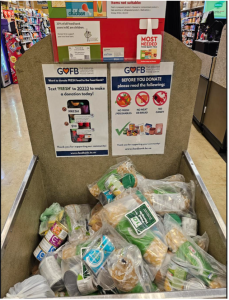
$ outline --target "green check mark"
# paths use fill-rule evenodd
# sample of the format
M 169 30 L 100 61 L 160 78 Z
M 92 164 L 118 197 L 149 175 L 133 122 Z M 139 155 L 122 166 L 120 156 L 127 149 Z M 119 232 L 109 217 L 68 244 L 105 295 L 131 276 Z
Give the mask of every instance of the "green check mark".
M 129 122 L 120 130 L 116 129 L 117 134 L 119 135 L 123 134 L 122 133 L 126 127 L 127 126 L 128 126 L 130 122 Z

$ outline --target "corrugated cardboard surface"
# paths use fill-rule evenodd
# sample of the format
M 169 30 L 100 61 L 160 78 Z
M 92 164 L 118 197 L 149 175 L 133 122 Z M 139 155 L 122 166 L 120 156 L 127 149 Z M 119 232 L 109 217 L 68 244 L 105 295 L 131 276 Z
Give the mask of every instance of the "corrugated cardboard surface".
M 212 68 L 211 70 L 212 64 L 213 56 L 208 55 L 204 53 L 198 51 L 194 51 L 195 54 L 200 58 L 202 62 L 201 71 L 201 75 L 202 75 L 207 78 L 210 78 L 210 72 L 214 71 L 213 70 Z
M 195 210 L 197 215 L 198 225 L 198 235 L 203 235 L 206 230 L 209 237 L 209 246 L 208 253 L 221 263 L 226 265 L 227 259 L 227 255 L 226 246 L 223 241 L 220 235 L 217 227 L 215 223 L 216 223 L 215 219 L 213 216 L 213 214 L 209 208 L 209 204 L 208 206 L 207 201 L 200 187 L 195 180 L 195 176 L 184 158 L 182 158 L 179 172 L 184 175 L 186 181 L 194 180 L 196 187 Z
M 1 263 L 1 297 L 5 297 L 10 287 L 17 283 L 22 281 L 30 276 L 32 267 L 36 260 L 33 254 L 33 252 L 37 246 L 40 240 L 38 235 L 40 214 L 46 209 L 47 205 L 39 162 L 38 162 L 28 187 L 28 191 L 25 196 L 20 208 L 11 232 L 8 233 L 8 238 Z
M 213 76 L 212 81 L 225 88 L 227 88 L 227 83 L 226 79 L 227 79 L 226 73 L 227 63 L 227 53 L 226 55 L 227 49 L 227 30 L 226 25 L 225 25 L 222 31 L 221 37 L 219 45 L 218 54 L 216 60 Z
M 48 203 L 58 202 L 62 205 L 77 203 L 84 203 L 88 202 L 92 204 L 96 202 L 87 189 L 87 184 L 91 183 L 101 176 L 108 168 L 116 163 L 116 157 L 112 157 L 111 140 L 110 138 L 110 155 L 106 157 L 87 157 L 65 158 L 56 158 L 55 153 L 45 88 L 42 69 L 42 64 L 53 63 L 53 59 L 51 43 L 51 35 L 35 45 L 20 58 L 16 64 L 16 69 L 27 122 L 33 150 L 34 154 L 39 156 L 44 184 L 47 197 Z M 174 72 L 172 80 L 172 85 L 166 138 L 165 155 L 136 155 L 131 157 L 138 171 L 150 178 L 158 179 L 178 172 L 182 151 L 187 149 L 198 85 L 201 67 L 201 60 L 189 49 L 178 40 L 166 33 L 164 33 L 164 39 L 162 60 L 167 61 L 174 62 Z M 110 93 L 109 78 L 108 76 L 109 123 L 111 119 L 110 108 Z M 109 125 L 109 132 L 111 137 L 110 125 Z

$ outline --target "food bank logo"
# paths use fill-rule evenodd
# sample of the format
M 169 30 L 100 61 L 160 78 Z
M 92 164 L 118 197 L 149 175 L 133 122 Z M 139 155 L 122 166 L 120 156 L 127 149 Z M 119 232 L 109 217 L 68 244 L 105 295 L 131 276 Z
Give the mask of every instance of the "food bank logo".
M 70 74 L 70 75 L 72 74 L 76 75 L 79 74 L 78 68 L 58 68 L 57 71 L 58 74 L 60 75 L 67 74 L 65 75 Z
M 128 74 L 131 73 L 145 73 L 145 67 L 141 66 L 143 67 L 126 67 L 124 68 L 124 72 Z

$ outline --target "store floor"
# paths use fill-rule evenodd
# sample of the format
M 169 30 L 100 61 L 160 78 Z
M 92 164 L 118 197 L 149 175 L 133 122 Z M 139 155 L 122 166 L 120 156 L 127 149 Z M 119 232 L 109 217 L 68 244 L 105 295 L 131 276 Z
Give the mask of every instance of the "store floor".
M 1 114 L 2 120 L 2 130 L 1 128 L 2 138 L 1 140 L 2 146 L 1 185 L 1 227 L 2 229 L 17 193 L 30 161 L 32 157 L 32 151 L 24 112 L 18 85 L 12 85 L 1 90 L 2 100 L 1 99 L 2 110 Z M 216 151 L 194 126 L 192 125 L 188 149 L 191 156 L 217 207 L 225 223 L 226 221 L 226 164 Z

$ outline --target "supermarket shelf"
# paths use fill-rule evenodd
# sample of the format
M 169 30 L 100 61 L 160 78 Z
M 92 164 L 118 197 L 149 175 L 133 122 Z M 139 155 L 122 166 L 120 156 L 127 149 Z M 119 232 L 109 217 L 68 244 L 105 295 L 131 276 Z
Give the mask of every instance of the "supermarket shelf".
M 33 41 L 30 40 L 28 41 L 21 42 L 22 44 L 31 43 Z
M 203 17 L 201 16 L 194 16 L 190 17 L 186 17 L 182 18 L 182 20 L 185 19 L 189 19 Z
M 183 23 L 186 25 L 199 25 L 199 23 L 190 22 L 188 23 Z
M 181 12 L 192 10 L 196 10 L 197 9 L 205 7 L 203 6 L 198 6 L 198 7 L 186 9 L 181 10 Z
M 195 32 L 195 30 L 182 29 L 182 31 L 184 31 Z

